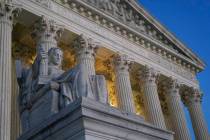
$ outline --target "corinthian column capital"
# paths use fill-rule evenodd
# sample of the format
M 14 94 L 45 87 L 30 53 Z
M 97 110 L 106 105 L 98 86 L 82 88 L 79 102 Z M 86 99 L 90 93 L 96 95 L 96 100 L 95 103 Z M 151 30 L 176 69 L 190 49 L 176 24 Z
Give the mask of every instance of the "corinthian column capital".
M 155 83 L 157 78 L 159 74 L 154 68 L 147 66 L 145 66 L 143 70 L 140 71 L 140 79 L 145 82 L 148 82 Z
M 187 105 L 195 103 L 201 103 L 202 101 L 203 94 L 199 89 L 191 87 L 191 88 L 186 90 L 183 95 L 183 101 L 185 105 Z
M 123 72 L 128 72 L 130 70 L 131 66 L 132 62 L 133 63 L 131 59 L 126 55 L 122 54 L 117 54 L 113 56 L 113 63 L 116 71 L 122 72 L 125 71 Z
M 9 24 L 11 27 L 13 23 L 13 18 L 18 16 L 18 15 L 20 11 L 20 6 L 16 5 L 11 1 L 13 0 L 2 0 L 4 1 L 0 1 L 0 22 L 3 22 Z
M 167 88 L 168 92 L 166 93 L 170 94 L 175 95 L 173 96 L 178 95 L 174 93 L 179 93 L 180 85 L 181 85 L 177 79 L 173 79 L 171 78 L 168 82 Z
M 57 46 L 57 39 L 61 36 L 63 29 L 60 25 L 59 25 L 53 20 L 47 18 L 43 16 L 38 20 L 36 21 L 33 27 L 32 37 L 36 39 L 37 45 L 37 51 L 39 55 L 41 50 L 42 50 L 46 53 L 48 52 L 50 48 L 58 47 Z
M 98 45 L 92 38 L 88 38 L 88 37 L 82 34 L 83 35 L 81 35 L 77 38 L 76 39 L 74 42 L 73 46 L 75 50 L 77 56 L 80 55 L 89 55 L 93 57 L 95 57 L 98 47 Z
M 98 46 L 98 44 L 94 41 L 92 41 L 94 40 L 83 35 L 80 35 L 74 42 L 73 46 L 76 56 L 77 65 L 78 64 L 84 64 L 84 68 L 86 69 L 84 69 L 88 74 L 89 75 L 95 75 L 95 57 Z
M 32 34 L 32 37 L 39 39 L 43 37 L 53 37 L 54 39 L 58 39 L 60 37 L 63 30 L 63 28 L 53 20 L 47 18 L 43 16 L 38 20 L 36 21 L 33 28 L 34 28 L 34 30 Z

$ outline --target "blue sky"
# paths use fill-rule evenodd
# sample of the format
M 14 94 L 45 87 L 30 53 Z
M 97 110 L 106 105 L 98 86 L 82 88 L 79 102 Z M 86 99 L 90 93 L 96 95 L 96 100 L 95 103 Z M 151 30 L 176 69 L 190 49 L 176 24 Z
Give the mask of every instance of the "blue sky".
M 199 74 L 198 73 L 198 78 L 200 82 L 201 88 L 204 93 L 203 102 L 202 101 L 203 110 L 209 129 L 210 127 L 210 88 L 210 0 L 139 0 L 140 4 L 152 15 L 170 31 L 180 40 L 190 48 L 205 62 L 207 66 L 205 70 Z M 192 137 L 194 139 L 194 135 L 190 121 L 189 115 L 186 110 L 186 114 Z

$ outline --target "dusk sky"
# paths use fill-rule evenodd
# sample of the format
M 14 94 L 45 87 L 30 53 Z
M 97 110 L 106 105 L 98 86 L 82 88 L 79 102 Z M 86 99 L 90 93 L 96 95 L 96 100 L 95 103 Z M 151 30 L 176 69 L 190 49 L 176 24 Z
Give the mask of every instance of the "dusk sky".
M 201 88 L 204 94 L 203 100 L 202 104 L 205 117 L 208 124 L 208 128 L 210 128 L 210 0 L 139 0 L 140 4 L 152 15 L 180 40 L 204 61 L 207 65 L 205 70 L 198 75 L 198 78 L 200 82 Z M 187 117 L 188 123 L 191 133 L 193 140 L 195 139 L 188 112 L 185 110 Z

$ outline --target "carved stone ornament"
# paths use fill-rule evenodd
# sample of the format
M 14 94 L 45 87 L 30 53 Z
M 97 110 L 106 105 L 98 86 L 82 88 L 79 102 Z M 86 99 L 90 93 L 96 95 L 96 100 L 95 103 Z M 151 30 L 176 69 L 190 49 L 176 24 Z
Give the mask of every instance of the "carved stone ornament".
M 94 40 L 83 35 L 80 35 L 74 42 L 73 47 L 75 50 L 76 55 L 89 55 L 89 54 L 94 57 L 95 57 L 97 49 L 98 49 L 98 45 L 97 43 L 93 41 Z
M 126 0 L 81 0 L 91 5 L 108 14 L 121 21 L 125 24 L 140 32 L 149 36 L 159 41 L 168 46 L 168 48 L 173 49 L 174 51 L 173 43 L 172 43 L 151 24 L 140 14 L 131 6 L 130 6 Z M 71 1 L 67 1 L 64 3 L 71 3 L 75 1 L 73 0 Z
M 203 94 L 202 93 L 200 90 L 192 87 L 192 88 L 186 90 L 182 96 L 183 101 L 185 105 L 187 105 L 197 103 L 201 103 L 202 101 Z
M 145 82 L 148 82 L 155 83 L 157 78 L 158 78 L 159 73 L 153 68 L 148 66 L 145 66 L 143 70 L 140 70 L 140 74 L 139 75 L 141 80 Z
M 168 87 L 166 88 L 168 88 L 168 92 L 166 92 L 166 93 L 174 95 L 177 95 L 173 93 L 177 93 L 178 92 L 179 94 L 180 82 L 179 84 L 178 80 L 171 78 L 168 83 Z
M 102 10 L 108 14 L 109 14 L 114 17 L 122 21 L 126 24 L 132 27 L 141 32 L 145 32 L 146 28 L 145 23 L 142 16 L 140 15 L 129 6 L 125 1 L 121 0 L 82 0 L 84 1 L 89 3 L 89 4 L 94 6 L 101 10 Z
M 14 4 L 12 1 L 13 0 L 3 0 L 3 1 L 1 0 L 0 3 L 0 21 L 3 22 L 4 22 L 10 25 L 11 26 L 12 26 L 12 22 L 14 17 L 17 17 L 19 13 L 21 10 L 21 6 L 19 5 Z
M 113 56 L 113 64 L 115 68 L 115 71 L 120 72 L 128 72 L 130 69 L 131 65 L 133 62 L 127 55 L 121 54 L 117 54 Z
M 63 27 L 62 26 L 57 24 L 55 21 L 50 19 L 43 16 L 38 20 L 36 21 L 33 28 L 34 28 L 34 31 L 32 33 L 32 37 L 36 38 L 37 39 L 44 38 L 48 38 L 53 37 L 51 38 L 57 39 L 61 36 L 63 29 Z

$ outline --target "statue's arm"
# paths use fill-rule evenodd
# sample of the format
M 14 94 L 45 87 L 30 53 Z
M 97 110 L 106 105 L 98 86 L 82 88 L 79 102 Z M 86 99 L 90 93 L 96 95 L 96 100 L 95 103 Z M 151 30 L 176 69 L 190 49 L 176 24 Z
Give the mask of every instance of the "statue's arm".
M 31 95 L 30 99 L 30 103 L 33 104 L 43 96 L 50 90 L 53 90 L 58 91 L 60 87 L 60 86 L 57 82 L 51 81 L 49 83 L 45 85 L 41 88 L 34 94 Z

